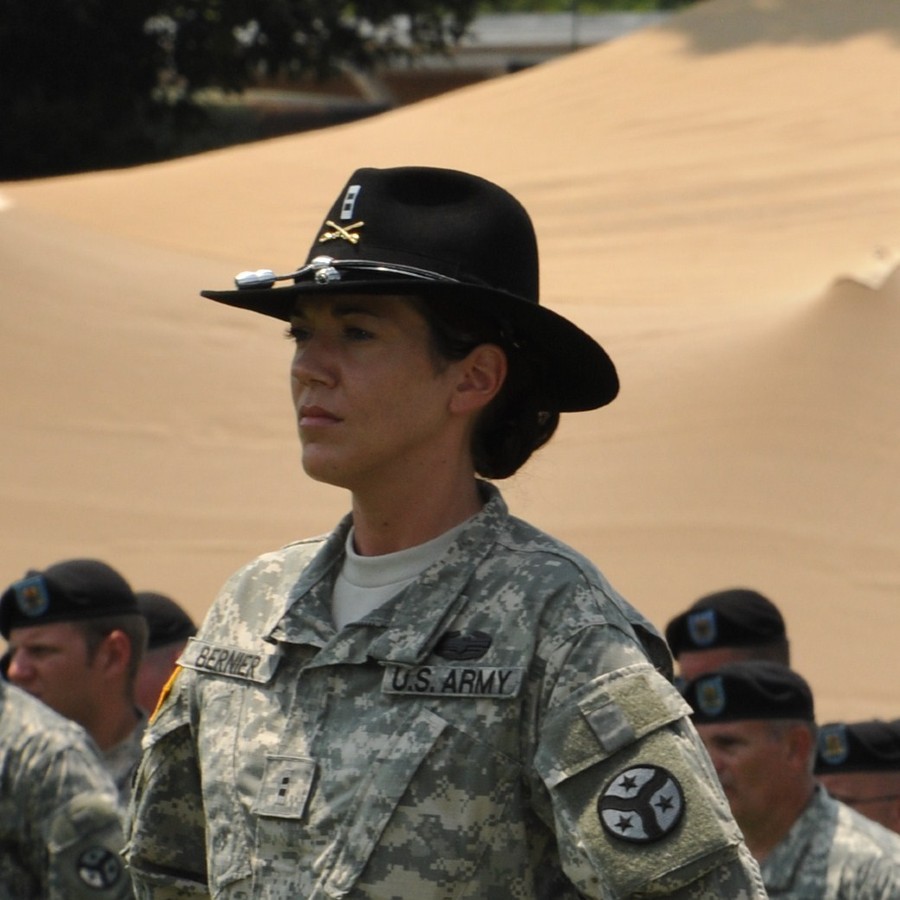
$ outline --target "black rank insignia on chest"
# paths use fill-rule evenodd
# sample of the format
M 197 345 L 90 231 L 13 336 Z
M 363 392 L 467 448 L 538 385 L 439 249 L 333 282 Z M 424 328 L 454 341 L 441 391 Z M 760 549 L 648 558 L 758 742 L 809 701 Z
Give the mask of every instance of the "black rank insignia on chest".
M 445 633 L 439 640 L 434 649 L 434 654 L 448 660 L 469 661 L 481 658 L 486 654 L 492 643 L 492 637 L 484 632 L 476 630 L 470 632 L 452 631 Z

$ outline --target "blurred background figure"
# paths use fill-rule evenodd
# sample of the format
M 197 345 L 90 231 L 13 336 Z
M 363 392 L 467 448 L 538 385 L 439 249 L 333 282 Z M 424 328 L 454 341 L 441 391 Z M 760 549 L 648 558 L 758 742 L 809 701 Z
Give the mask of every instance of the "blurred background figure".
M 893 831 L 900 833 L 900 719 L 888 721 L 874 719 L 849 723 L 835 722 L 824 725 L 820 728 L 815 773 L 832 796 Z
M 153 711 L 163 687 L 170 677 L 176 662 L 188 639 L 196 634 L 197 628 L 190 616 L 178 603 L 168 596 L 153 591 L 138 591 L 136 595 L 138 606 L 148 625 L 147 650 L 143 657 L 137 675 L 135 691 L 135 700 L 142 709 L 149 713 Z
M 134 691 L 137 672 L 146 643 L 147 625 L 138 608 L 134 593 L 123 576 L 104 562 L 87 558 L 59 562 L 42 571 L 32 570 L 8 587 L 0 599 L 0 633 L 9 642 L 8 680 L 83 727 L 97 745 L 125 804 L 129 796 L 132 774 L 140 757 L 140 742 L 147 716 L 136 705 Z
M 731 588 L 708 594 L 698 599 L 685 611 L 672 619 L 666 627 L 665 636 L 678 667 L 678 674 L 683 682 L 727 663 L 753 659 L 768 660 L 790 666 L 790 655 L 785 623 L 782 615 L 773 602 L 757 591 L 745 588 Z
M 124 842 L 116 789 L 88 736 L 80 726 L 56 713 L 15 686 L 0 680 L 0 873 L 0 895 L 4 898 L 46 898 L 50 900 L 121 900 L 132 896 L 129 878 L 119 855 Z
M 852 898 L 862 900 L 900 897 L 900 837 L 831 797 L 813 776 L 817 737 L 812 690 L 799 674 L 780 664 L 760 660 L 728 664 L 688 682 L 683 693 L 694 711 L 693 720 L 706 746 L 733 813 L 760 868 L 768 894 L 773 898 Z

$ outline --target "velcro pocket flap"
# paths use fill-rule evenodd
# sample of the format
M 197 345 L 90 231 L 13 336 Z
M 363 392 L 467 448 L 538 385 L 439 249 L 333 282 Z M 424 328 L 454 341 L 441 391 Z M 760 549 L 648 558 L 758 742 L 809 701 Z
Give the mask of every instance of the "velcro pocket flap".
M 535 764 L 548 788 L 552 788 L 560 782 L 609 757 L 659 728 L 690 715 L 691 709 L 674 687 L 649 664 L 639 663 L 602 676 L 582 688 L 563 706 L 547 714 L 543 730 L 544 737 L 535 759 Z

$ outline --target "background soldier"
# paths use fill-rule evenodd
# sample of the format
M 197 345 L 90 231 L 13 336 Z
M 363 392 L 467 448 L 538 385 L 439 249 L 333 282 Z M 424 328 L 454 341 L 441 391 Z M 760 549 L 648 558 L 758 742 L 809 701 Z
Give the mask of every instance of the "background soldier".
M 773 602 L 757 591 L 745 588 L 732 588 L 708 594 L 696 600 L 688 609 L 671 620 L 665 630 L 666 639 L 677 663 L 680 677 L 685 681 L 730 662 L 754 659 L 767 660 L 790 666 L 790 651 L 783 616 Z
M 831 798 L 813 776 L 816 741 L 813 695 L 806 681 L 797 673 L 776 663 L 752 661 L 730 664 L 688 682 L 684 695 L 693 707 L 695 724 L 710 754 L 734 814 L 760 867 L 770 898 L 850 898 L 866 900 L 900 897 L 900 837 Z
M 118 900 L 131 897 L 130 881 L 119 856 L 123 842 L 115 787 L 84 730 L 12 685 L 0 680 L 0 873 L 0 899 L 42 898 L 46 900 Z
M 146 620 L 148 627 L 147 649 L 142 658 L 135 684 L 135 699 L 139 707 L 150 713 L 155 707 L 163 687 L 171 676 L 177 660 L 190 637 L 196 634 L 197 629 L 192 619 L 182 607 L 169 596 L 150 591 L 138 591 L 136 595 L 138 607 Z
M 893 831 L 900 833 L 900 720 L 885 721 L 875 719 L 850 723 L 834 722 L 821 726 L 815 770 L 818 777 L 832 796 Z
M 127 805 L 132 777 L 141 753 L 140 741 L 147 718 L 134 702 L 135 679 L 146 642 L 147 626 L 129 584 L 116 570 L 99 560 L 75 559 L 57 563 L 42 571 L 32 570 L 9 587 L 0 598 L 0 633 L 9 641 L 10 661 L 7 675 L 10 681 L 83 727 L 98 746 L 118 788 L 123 806 Z

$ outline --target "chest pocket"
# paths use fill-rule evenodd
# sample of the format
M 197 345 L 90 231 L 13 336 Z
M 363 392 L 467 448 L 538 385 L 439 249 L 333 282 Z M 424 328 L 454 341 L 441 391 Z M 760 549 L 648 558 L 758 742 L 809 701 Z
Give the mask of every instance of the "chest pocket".
M 406 727 L 396 733 L 384 748 L 355 792 L 354 813 L 345 822 L 319 878 L 319 885 L 327 896 L 341 896 L 356 884 L 371 859 L 399 805 L 408 791 L 415 774 L 448 726 L 445 720 L 423 708 L 411 719 Z M 406 850 L 396 845 L 385 847 L 386 854 Z M 406 833 L 404 843 L 408 842 L 410 835 Z
M 264 775 L 266 754 L 276 739 L 274 732 L 266 726 L 278 709 L 277 700 L 268 689 L 282 660 L 279 648 L 266 645 L 239 647 L 192 638 L 180 659 L 193 689 L 193 706 L 198 712 L 189 720 L 200 768 L 200 789 L 206 826 L 206 852 L 209 886 L 213 896 L 239 880 L 250 877 L 254 823 L 251 802 Z M 155 722 L 153 727 L 157 731 L 163 723 Z M 185 695 L 185 708 L 190 703 Z

